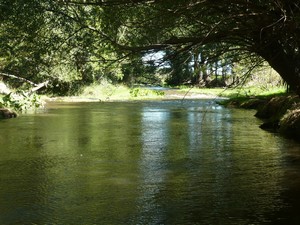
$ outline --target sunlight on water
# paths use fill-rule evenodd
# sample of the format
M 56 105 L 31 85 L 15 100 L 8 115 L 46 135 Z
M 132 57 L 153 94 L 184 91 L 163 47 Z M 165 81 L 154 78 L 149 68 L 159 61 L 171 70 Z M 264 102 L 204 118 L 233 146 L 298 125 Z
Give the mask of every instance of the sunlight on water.
M 300 220 L 297 210 L 300 206 L 300 145 L 259 129 L 259 121 L 253 117 L 254 112 L 234 109 L 226 109 L 209 100 L 191 100 L 177 101 L 105 103 L 61 104 L 51 105 L 45 112 L 34 115 L 25 115 L 17 119 L 0 121 L 0 182 L 0 224 L 298 224 Z

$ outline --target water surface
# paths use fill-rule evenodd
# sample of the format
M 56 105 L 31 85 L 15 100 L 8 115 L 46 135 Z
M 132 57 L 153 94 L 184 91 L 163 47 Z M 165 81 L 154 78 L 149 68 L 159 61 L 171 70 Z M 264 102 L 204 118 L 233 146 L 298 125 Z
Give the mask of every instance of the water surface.
M 297 212 L 300 207 L 300 145 L 292 141 L 264 131 L 257 128 L 260 121 L 253 117 L 254 112 L 250 111 L 224 108 L 209 100 L 174 101 L 53 104 L 42 113 L 31 115 L 24 115 L 16 119 L 0 121 L 0 224 L 186 224 L 300 224 L 300 218 Z

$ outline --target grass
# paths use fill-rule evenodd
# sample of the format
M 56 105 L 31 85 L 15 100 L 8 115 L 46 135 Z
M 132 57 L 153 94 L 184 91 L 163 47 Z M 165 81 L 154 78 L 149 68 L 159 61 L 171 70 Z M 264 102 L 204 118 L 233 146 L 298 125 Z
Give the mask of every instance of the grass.
M 164 99 L 164 91 L 151 90 L 146 88 L 137 87 L 133 88 L 128 87 L 124 85 L 114 85 L 106 82 L 100 84 L 96 83 L 86 87 L 82 88 L 81 93 L 77 98 L 86 99 L 104 101 L 120 101 L 133 100 Z M 259 96 L 270 96 L 274 95 L 283 94 L 286 90 L 282 87 L 275 87 L 266 89 L 257 87 L 252 87 L 224 88 L 199 88 L 181 87 L 178 89 L 174 89 L 174 91 L 183 96 L 187 93 L 189 93 L 226 97 L 232 99 L 240 98 L 241 99 L 246 99 L 250 97 Z M 66 100 L 68 101 L 68 97 Z
M 253 87 L 246 87 L 226 88 L 190 88 L 184 87 L 180 89 L 180 91 L 185 92 L 189 91 L 194 93 L 203 94 L 215 95 L 220 97 L 235 98 L 240 98 L 259 97 L 269 96 L 276 95 L 284 94 L 286 91 L 285 87 L 274 87 L 266 89 L 264 88 L 257 87 L 251 86 Z
M 119 85 L 115 86 L 110 84 L 93 84 L 91 85 L 83 88 L 79 97 L 86 98 L 97 98 L 102 101 L 113 100 L 117 100 L 115 99 L 122 100 L 129 99 L 130 95 L 128 88 L 124 86 Z
M 79 98 L 98 99 L 101 101 L 116 101 L 135 100 L 156 99 L 160 99 L 163 97 L 164 93 L 161 91 L 152 90 L 138 87 L 136 88 L 132 88 L 122 85 L 113 85 L 109 83 L 105 83 L 99 84 L 96 83 L 89 86 L 83 88 L 80 95 L 79 94 Z

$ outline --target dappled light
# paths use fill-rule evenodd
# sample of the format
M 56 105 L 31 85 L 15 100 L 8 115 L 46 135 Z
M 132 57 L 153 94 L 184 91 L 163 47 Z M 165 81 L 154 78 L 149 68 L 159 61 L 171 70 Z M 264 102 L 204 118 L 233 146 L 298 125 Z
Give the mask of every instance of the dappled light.
M 300 93 L 300 2 L 287 0 L 220 0 L 216 1 L 208 0 L 0 0 L 0 224 L 128 224 L 239 225 L 247 224 L 296 225 L 300 224 Z

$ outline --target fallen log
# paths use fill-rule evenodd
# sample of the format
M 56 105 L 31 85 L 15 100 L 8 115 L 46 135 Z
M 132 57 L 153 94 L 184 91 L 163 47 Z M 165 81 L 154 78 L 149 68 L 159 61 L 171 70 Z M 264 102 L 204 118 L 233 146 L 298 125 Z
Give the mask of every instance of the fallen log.
M 49 81 L 45 81 L 45 82 L 40 83 L 35 86 L 35 87 L 30 90 L 29 91 L 30 94 L 37 91 L 38 90 L 44 87 L 48 87 L 47 86 L 49 83 Z

